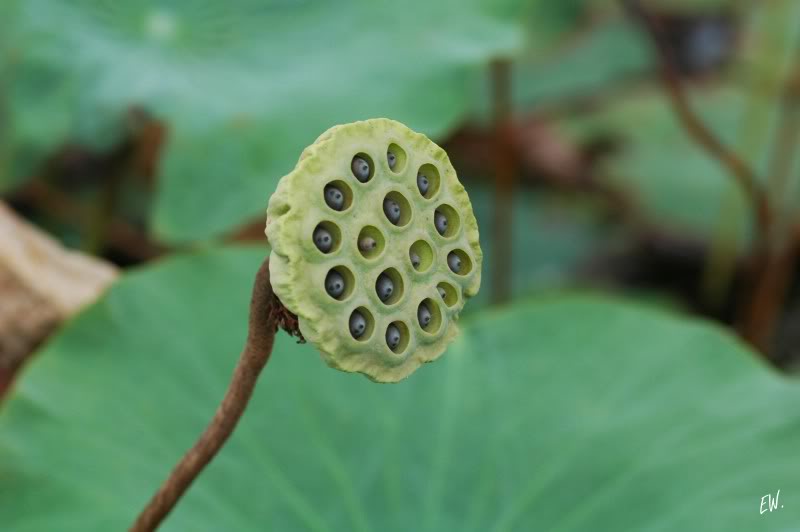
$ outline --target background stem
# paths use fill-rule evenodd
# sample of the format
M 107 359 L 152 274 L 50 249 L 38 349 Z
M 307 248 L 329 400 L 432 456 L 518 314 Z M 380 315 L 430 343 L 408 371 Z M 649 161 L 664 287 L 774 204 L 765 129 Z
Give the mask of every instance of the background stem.
M 182 458 L 130 528 L 130 532 L 148 532 L 156 530 L 195 479 L 218 452 L 235 428 L 248 403 L 260 373 L 271 355 L 277 324 L 274 314 L 276 307 L 269 276 L 268 257 L 261 266 L 256 275 L 250 307 L 249 327 L 247 340 L 226 393 L 211 422 L 194 445 Z

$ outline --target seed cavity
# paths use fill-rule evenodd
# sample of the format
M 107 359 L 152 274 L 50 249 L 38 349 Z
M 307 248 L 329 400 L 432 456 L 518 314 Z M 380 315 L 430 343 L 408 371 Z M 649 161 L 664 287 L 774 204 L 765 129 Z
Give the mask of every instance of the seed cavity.
M 325 284 L 327 293 L 333 298 L 338 299 L 344 294 L 345 286 L 345 281 L 343 276 L 338 272 L 334 270 L 331 270 L 326 277 Z
M 390 349 L 395 350 L 400 345 L 401 337 L 401 333 L 399 328 L 394 324 L 390 324 L 386 332 L 386 342 Z
M 448 223 L 447 217 L 440 211 L 436 210 L 434 214 L 434 224 L 437 231 L 440 235 L 444 236 L 447 229 Z
M 359 310 L 355 310 L 351 315 L 349 321 L 349 325 L 350 331 L 352 336 L 357 339 L 363 336 L 363 335 L 366 330 L 367 322 L 365 317 Z
M 329 231 L 322 226 L 318 226 L 315 230 L 313 235 L 314 241 L 318 249 L 324 253 L 328 253 L 331 249 L 333 245 L 333 239 Z
M 341 233 L 338 227 L 334 223 L 325 221 L 318 224 L 314 229 L 312 237 L 314 244 L 319 251 L 327 255 L 338 248 L 341 238 Z
M 365 259 L 371 260 L 381 255 L 385 247 L 385 237 L 375 226 L 366 226 L 361 229 L 357 238 L 357 246 L 360 253 Z
M 337 187 L 329 184 L 325 186 L 324 192 L 326 204 L 334 210 L 339 211 L 343 210 L 344 206 L 344 195 L 342 191 Z
M 460 275 L 466 275 L 472 270 L 472 263 L 470 258 L 463 250 L 457 249 L 448 253 L 447 260 L 448 266 L 453 273 Z
M 387 305 L 391 305 L 398 302 L 403 297 L 404 283 L 403 278 L 395 268 L 389 268 L 380 273 L 375 282 L 375 291 L 377 296 L 380 301 Z
M 412 266 L 416 271 L 421 273 L 426 271 L 431 267 L 433 260 L 433 253 L 431 245 L 426 240 L 416 240 L 409 250 L 409 256 Z
M 351 164 L 351 170 L 354 176 L 359 182 L 364 183 L 370 180 L 373 174 L 373 165 L 371 159 L 365 153 L 360 153 L 353 157 Z
M 429 190 L 429 181 L 426 175 L 420 172 L 417 176 L 417 185 L 418 189 L 423 197 L 425 197 Z
M 387 218 L 392 224 L 397 225 L 399 224 L 401 217 L 401 208 L 397 201 L 388 197 L 384 199 L 383 206 L 383 210 Z
M 387 147 L 387 164 L 391 172 L 397 174 L 402 172 L 405 167 L 407 158 L 406 153 L 399 145 L 392 143 Z
M 445 282 L 442 282 L 437 285 L 437 289 L 440 296 L 444 302 L 448 307 L 453 307 L 458 301 L 458 293 L 455 287 L 449 283 Z
M 417 312 L 418 320 L 422 328 L 424 329 L 430 324 L 432 317 L 431 312 L 427 304 L 423 301 L 419 306 Z
M 457 212 L 452 206 L 442 203 L 434 211 L 433 223 L 437 233 L 444 238 L 450 238 L 454 237 L 459 233 L 460 227 L 460 218 Z
M 440 187 L 440 174 L 438 168 L 432 164 L 425 164 L 420 167 L 417 172 L 417 187 L 421 195 L 426 199 L 430 199 L 437 195 Z
M 388 275 L 381 273 L 376 282 L 376 291 L 380 300 L 386 302 L 392 295 L 394 291 L 394 284 L 391 278 Z
M 348 298 L 354 289 L 355 283 L 353 275 L 348 269 L 343 266 L 338 266 L 328 271 L 324 283 L 326 293 L 331 297 L 337 300 L 342 301 Z
M 403 194 L 397 191 L 392 191 L 385 196 L 382 205 L 384 214 L 390 223 L 398 227 L 404 227 L 409 223 L 412 217 L 412 209 L 410 204 Z

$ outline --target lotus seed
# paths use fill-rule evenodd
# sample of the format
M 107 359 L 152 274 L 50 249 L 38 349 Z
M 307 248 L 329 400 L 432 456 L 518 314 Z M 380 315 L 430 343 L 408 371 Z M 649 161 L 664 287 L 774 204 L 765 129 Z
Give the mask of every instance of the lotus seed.
M 422 328 L 425 330 L 430 323 L 432 319 L 432 315 L 430 310 L 424 301 L 418 306 L 418 320 Z
M 461 269 L 462 265 L 461 258 L 454 252 L 450 252 L 447 258 L 447 262 L 450 269 L 455 273 L 459 273 Z
M 358 242 L 358 247 L 360 251 L 365 252 L 369 252 L 377 247 L 377 241 L 373 238 L 369 236 L 365 236 L 360 238 Z
M 401 333 L 398 327 L 394 324 L 390 324 L 386 332 L 386 341 L 389 348 L 393 350 L 397 348 L 400 344 L 401 337 Z
M 333 245 L 333 239 L 331 234 L 328 230 L 321 226 L 316 226 L 318 227 L 314 230 L 313 237 L 314 242 L 319 250 L 324 253 L 328 253 L 332 249 Z
M 333 298 L 338 299 L 344 293 L 345 283 L 343 276 L 339 272 L 332 270 L 326 275 L 325 285 L 327 293 Z
M 365 333 L 366 329 L 367 322 L 363 314 L 360 311 L 356 310 L 351 314 L 349 321 L 349 328 L 352 336 L 357 339 L 361 337 Z
M 376 282 L 376 291 L 378 296 L 381 301 L 385 302 L 392 296 L 394 288 L 394 284 L 391 278 L 387 274 L 381 273 Z
M 420 192 L 424 197 L 428 193 L 429 187 L 429 181 L 427 177 L 423 173 L 419 173 L 417 177 L 417 184 Z
M 390 150 L 388 151 L 387 152 L 387 159 L 388 165 L 390 169 L 394 170 L 397 160 L 396 155 Z
M 398 225 L 401 217 L 401 209 L 399 204 L 394 200 L 390 198 L 386 198 L 383 203 L 383 209 L 386 216 L 393 225 Z
M 434 224 L 437 231 L 440 235 L 444 235 L 447 229 L 448 223 L 447 217 L 443 213 L 436 209 L 434 216 Z
M 353 158 L 351 165 L 351 169 L 354 175 L 360 182 L 364 183 L 368 181 L 370 176 L 370 166 L 368 162 L 364 159 L 358 156 Z
M 411 250 L 410 255 L 410 259 L 413 267 L 418 270 L 421 264 L 421 260 L 419 254 L 418 254 Z
M 326 185 L 324 191 L 325 202 L 328 206 L 334 210 L 339 211 L 343 210 L 344 206 L 344 196 L 341 190 L 337 187 L 333 185 Z
M 439 286 L 438 289 L 438 290 L 440 297 L 444 300 L 446 297 L 446 291 L 443 287 Z

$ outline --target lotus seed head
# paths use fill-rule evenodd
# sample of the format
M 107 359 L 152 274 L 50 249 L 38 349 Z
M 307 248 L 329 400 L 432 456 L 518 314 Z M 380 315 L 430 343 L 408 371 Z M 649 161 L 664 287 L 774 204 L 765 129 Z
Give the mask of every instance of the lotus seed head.
M 446 292 L 445 289 L 440 286 L 438 287 L 437 287 L 440 297 L 444 300 L 446 296 Z
M 369 236 L 365 236 L 360 238 L 358 242 L 358 248 L 363 252 L 367 252 L 375 249 L 377 245 L 377 241 L 373 238 Z
M 344 204 L 344 196 L 341 190 L 337 187 L 333 185 L 326 185 L 324 189 L 324 193 L 325 201 L 328 206 L 334 210 L 339 211 L 343 210 Z
M 455 273 L 459 273 L 461 269 L 462 265 L 461 258 L 454 252 L 450 252 L 447 257 L 447 262 L 450 269 Z
M 394 350 L 399 346 L 401 338 L 401 333 L 398 327 L 394 324 L 390 324 L 386 332 L 386 342 L 390 349 Z
M 327 293 L 332 297 L 338 299 L 344 293 L 345 285 L 345 281 L 342 275 L 338 271 L 332 270 L 326 275 L 325 285 Z
M 388 300 L 393 293 L 394 289 L 394 284 L 391 278 L 382 272 L 379 276 L 376 282 L 376 291 L 378 296 L 380 300 L 384 302 Z
M 360 311 L 356 310 L 351 314 L 349 321 L 349 328 L 352 336 L 357 339 L 361 337 L 366 330 L 366 320 L 363 314 Z
M 424 329 L 430 324 L 432 317 L 431 311 L 430 310 L 425 302 L 421 302 L 418 308 L 418 320 L 422 328 Z
M 419 255 L 413 251 L 411 251 L 410 254 L 410 258 L 412 265 L 415 269 L 419 269 L 419 268 L 421 264 L 421 260 Z
M 320 251 L 324 253 L 328 253 L 332 249 L 333 245 L 333 239 L 331 234 L 328 230 L 321 226 L 317 226 L 313 234 L 313 239 L 315 244 Z
M 448 223 L 446 216 L 437 209 L 434 214 L 434 224 L 437 231 L 440 235 L 444 235 L 447 229 Z
M 388 165 L 390 169 L 394 170 L 397 160 L 396 156 L 391 150 L 387 150 L 387 159 Z
M 352 161 L 351 165 L 351 169 L 353 174 L 360 182 L 364 183 L 368 181 L 370 176 L 370 166 L 368 162 L 364 159 L 358 156 L 355 156 Z
M 390 198 L 386 198 L 383 203 L 383 209 L 386 216 L 392 224 L 396 225 L 399 223 L 401 216 L 401 209 L 399 204 L 394 200 Z
M 429 189 L 429 182 L 427 176 L 421 173 L 419 173 L 417 177 L 417 185 L 420 192 L 424 196 L 426 195 Z

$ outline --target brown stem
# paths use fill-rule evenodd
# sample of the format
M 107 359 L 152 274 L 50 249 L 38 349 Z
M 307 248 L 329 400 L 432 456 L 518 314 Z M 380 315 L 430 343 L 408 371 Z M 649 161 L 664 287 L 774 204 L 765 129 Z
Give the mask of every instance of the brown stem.
M 150 532 L 156 530 L 191 484 L 221 448 L 235 428 L 247 405 L 261 371 L 270 357 L 278 321 L 275 313 L 280 311 L 280 306 L 273 294 L 270 282 L 267 257 L 256 275 L 251 299 L 249 325 L 247 340 L 226 393 L 212 420 L 195 444 L 182 458 L 130 528 L 130 532 Z
M 724 145 L 719 139 L 704 123 L 692 109 L 678 73 L 674 65 L 671 48 L 664 37 L 659 20 L 645 9 L 640 0 L 619 0 L 631 15 L 640 20 L 654 42 L 659 59 L 659 75 L 668 95 L 674 111 L 687 133 L 709 154 L 728 170 L 729 174 L 734 178 L 750 202 L 755 216 L 756 232 L 754 249 L 760 254 L 767 246 L 772 216 L 771 208 L 765 191 L 760 187 L 755 171 L 736 153 Z
M 491 64 L 491 74 L 493 105 L 494 153 L 495 192 L 493 206 L 493 259 L 497 265 L 493 269 L 491 298 L 493 302 L 502 302 L 509 299 L 511 292 L 513 209 L 514 191 L 516 187 L 516 158 L 513 145 L 513 126 L 511 122 L 511 62 L 504 59 L 498 59 Z

